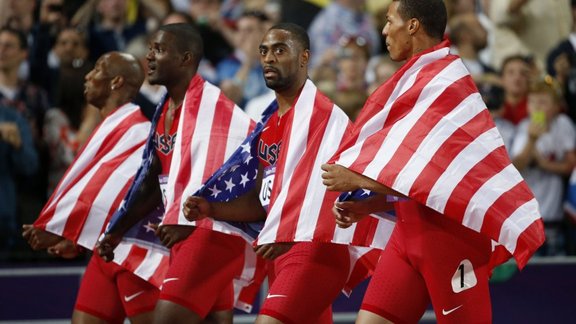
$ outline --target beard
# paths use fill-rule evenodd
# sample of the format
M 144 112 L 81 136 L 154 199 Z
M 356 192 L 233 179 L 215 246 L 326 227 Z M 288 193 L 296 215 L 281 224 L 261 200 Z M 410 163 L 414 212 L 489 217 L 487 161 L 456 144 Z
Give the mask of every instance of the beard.
M 288 88 L 294 83 L 295 77 L 284 77 L 279 73 L 278 72 L 277 77 L 278 78 L 270 79 L 265 79 L 266 86 L 271 89 L 277 91 L 282 90 Z

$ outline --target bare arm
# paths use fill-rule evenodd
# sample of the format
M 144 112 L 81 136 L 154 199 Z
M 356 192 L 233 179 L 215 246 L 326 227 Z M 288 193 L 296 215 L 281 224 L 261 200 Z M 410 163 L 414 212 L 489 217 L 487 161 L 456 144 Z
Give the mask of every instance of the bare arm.
M 391 195 L 399 197 L 405 197 L 404 195 L 372 179 L 368 177 L 348 169 L 340 165 L 334 164 L 322 164 L 322 170 L 326 171 L 322 175 L 324 185 L 326 185 L 328 190 L 333 191 L 338 191 L 342 192 L 353 191 L 359 189 L 366 189 L 380 194 Z

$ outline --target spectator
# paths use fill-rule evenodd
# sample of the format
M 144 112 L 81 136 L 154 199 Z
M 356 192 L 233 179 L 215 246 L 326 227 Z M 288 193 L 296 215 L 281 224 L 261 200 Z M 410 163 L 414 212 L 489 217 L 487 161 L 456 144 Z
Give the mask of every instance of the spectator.
M 342 36 L 353 37 L 361 37 L 365 39 L 371 55 L 379 54 L 380 48 L 380 37 L 371 16 L 365 10 L 365 0 L 334 0 L 317 15 L 311 24 L 308 33 L 313 41 L 311 44 L 311 68 L 318 66 L 320 62 L 325 61 L 323 55 L 334 56 L 337 50 L 338 42 Z
M 479 57 L 479 52 L 487 46 L 487 33 L 475 13 L 466 13 L 454 16 L 449 22 L 450 31 L 449 36 L 456 52 L 462 59 L 465 65 L 470 72 L 474 79 L 478 79 L 482 75 L 486 73 L 494 73 L 495 71 L 490 67 L 482 62 Z
M 389 55 L 383 55 L 377 56 L 371 58 L 368 64 L 368 67 L 366 71 L 366 80 L 368 84 L 367 94 L 369 95 L 373 93 L 377 88 L 391 77 L 397 70 L 401 66 L 396 62 L 392 61 Z
M 552 255 L 563 254 L 563 236 L 561 230 L 561 225 L 563 218 L 563 201 L 565 185 L 565 181 L 576 165 L 576 128 L 570 119 L 561 112 L 560 104 L 562 100 L 558 85 L 554 83 L 552 78 L 549 77 L 536 83 L 531 87 L 528 96 L 528 108 L 530 116 L 526 118 L 519 124 L 512 148 L 513 163 L 519 170 L 534 194 L 540 206 L 540 212 L 545 225 L 546 241 L 541 251 L 544 255 Z
M 90 53 L 90 60 L 94 61 L 103 54 L 112 51 L 124 50 L 128 42 L 134 38 L 147 32 L 145 20 L 139 17 L 133 22 L 128 21 L 128 16 L 127 12 L 128 4 L 127 0 L 89 0 L 85 4 L 76 14 L 72 21 L 80 27 L 87 28 Z
M 17 112 L 13 109 L 0 105 L 0 252 L 7 252 L 12 248 L 15 241 L 15 238 L 19 236 L 19 221 L 17 215 L 17 201 L 16 180 L 15 175 L 32 175 L 36 170 L 38 166 L 38 159 L 36 151 L 34 147 L 31 130 L 26 120 Z
M 35 147 L 39 155 L 40 166 L 34 174 L 19 176 L 18 183 L 18 195 L 20 216 L 25 223 L 29 223 L 40 211 L 47 197 L 48 154 L 42 131 L 45 115 L 50 106 L 48 100 L 46 92 L 38 87 L 31 84 L 25 80 L 20 78 L 18 72 L 20 66 L 26 60 L 28 49 L 25 34 L 21 31 L 9 28 L 2 28 L 0 32 L 0 105 L 12 107 L 22 115 L 29 122 Z
M 505 93 L 504 107 L 502 117 L 508 120 L 514 124 L 518 124 L 523 119 L 527 117 L 527 96 L 531 75 L 531 67 L 529 59 L 523 56 L 518 55 L 509 57 L 503 62 L 502 66 L 501 75 L 502 83 Z
M 547 60 L 547 72 L 557 80 L 564 91 L 564 95 L 567 105 L 567 113 L 574 123 L 576 120 L 576 0 L 571 0 L 571 10 L 573 22 L 571 32 L 568 38 L 559 43 L 550 53 Z
M 502 117 L 503 112 L 504 90 L 501 86 L 489 81 L 483 81 L 476 83 L 483 100 L 491 115 L 497 128 L 503 139 L 506 149 L 510 152 L 515 134 L 516 129 L 515 125 Z
M 217 71 L 220 87 L 224 94 L 240 106 L 244 107 L 247 101 L 268 91 L 263 76 L 263 70 L 259 62 L 259 46 L 266 31 L 269 27 L 269 20 L 265 14 L 259 11 L 247 11 L 239 19 L 237 23 L 238 28 L 235 37 L 235 42 L 236 48 L 232 56 L 220 62 L 217 66 Z
M 571 25 L 571 17 L 569 0 L 499 0 L 490 2 L 489 15 L 494 24 L 494 43 L 492 57 L 492 66 L 498 69 L 506 57 L 513 55 L 534 55 L 538 66 L 543 69 L 546 57 L 551 49 L 569 34 Z

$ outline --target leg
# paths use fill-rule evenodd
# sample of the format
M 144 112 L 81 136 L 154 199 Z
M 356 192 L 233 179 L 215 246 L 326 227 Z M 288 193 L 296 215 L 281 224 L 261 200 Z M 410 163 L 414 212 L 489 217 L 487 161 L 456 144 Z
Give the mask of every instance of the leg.
M 224 310 L 220 311 L 214 311 L 209 314 L 208 315 L 201 324 L 232 324 L 233 322 L 233 311 L 231 310 Z
M 124 311 L 132 324 L 148 324 L 153 322 L 153 312 L 157 303 L 159 294 L 159 289 L 148 282 L 129 271 L 114 264 L 113 266 L 118 267 L 116 278 L 116 284 L 118 292 L 122 299 L 122 304 Z
M 429 303 L 428 292 L 424 281 L 417 271 L 406 259 L 403 241 L 403 236 L 397 224 L 387 245 L 381 256 L 364 297 L 356 322 L 364 324 L 397 322 L 395 323 L 418 323 Z
M 291 250 L 274 261 L 272 270 L 276 275 L 271 284 L 268 296 L 263 305 L 257 323 L 332 323 L 331 304 L 343 288 L 349 273 L 350 259 L 347 246 L 327 243 L 319 243 L 301 242 L 295 244 Z
M 72 323 L 84 323 L 88 324 L 97 323 L 123 323 L 126 316 L 123 309 L 121 300 L 116 287 L 114 269 L 111 265 L 106 263 L 97 255 L 93 255 L 85 271 L 78 294 L 72 318 Z
M 186 239 L 173 247 L 171 253 L 171 263 L 161 288 L 160 299 L 156 308 L 155 323 L 198 323 L 211 312 L 218 311 L 233 310 L 233 290 L 232 286 L 233 278 L 242 272 L 244 248 L 246 243 L 242 238 L 199 228 L 198 228 Z M 221 301 L 221 295 L 226 291 L 225 301 Z M 218 304 L 222 306 L 215 309 Z

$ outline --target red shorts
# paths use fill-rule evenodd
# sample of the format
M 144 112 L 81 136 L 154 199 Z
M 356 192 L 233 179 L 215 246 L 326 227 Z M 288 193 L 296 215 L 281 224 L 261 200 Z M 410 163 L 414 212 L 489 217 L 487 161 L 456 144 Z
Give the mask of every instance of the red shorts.
M 117 264 L 113 262 L 108 263 L 95 253 L 92 257 L 83 276 L 76 302 L 75 309 L 89 314 L 111 323 L 123 323 L 126 317 L 131 317 L 154 310 L 159 294 L 159 290 L 153 285 Z
M 260 312 L 261 314 L 273 317 L 286 324 L 325 323 L 332 323 L 331 305 L 343 288 L 349 274 L 350 260 L 348 247 L 344 245 L 325 243 L 298 242 L 290 250 L 276 259 L 268 263 L 270 288 L 269 292 Z
M 365 295 L 361 308 L 386 318 L 394 322 L 407 323 L 417 323 L 431 300 L 438 323 L 491 323 L 491 307 L 488 283 L 490 270 L 491 242 L 487 237 L 467 228 L 428 208 L 412 201 L 396 203 L 397 223 L 392 235 L 380 259 Z
M 233 278 L 241 274 L 244 261 L 244 251 L 246 243 L 242 238 L 201 228 L 195 228 L 191 235 L 183 241 L 176 244 L 171 251 L 171 262 L 161 288 L 160 299 L 169 301 L 185 307 L 203 318 L 211 312 L 232 309 L 234 304 Z

